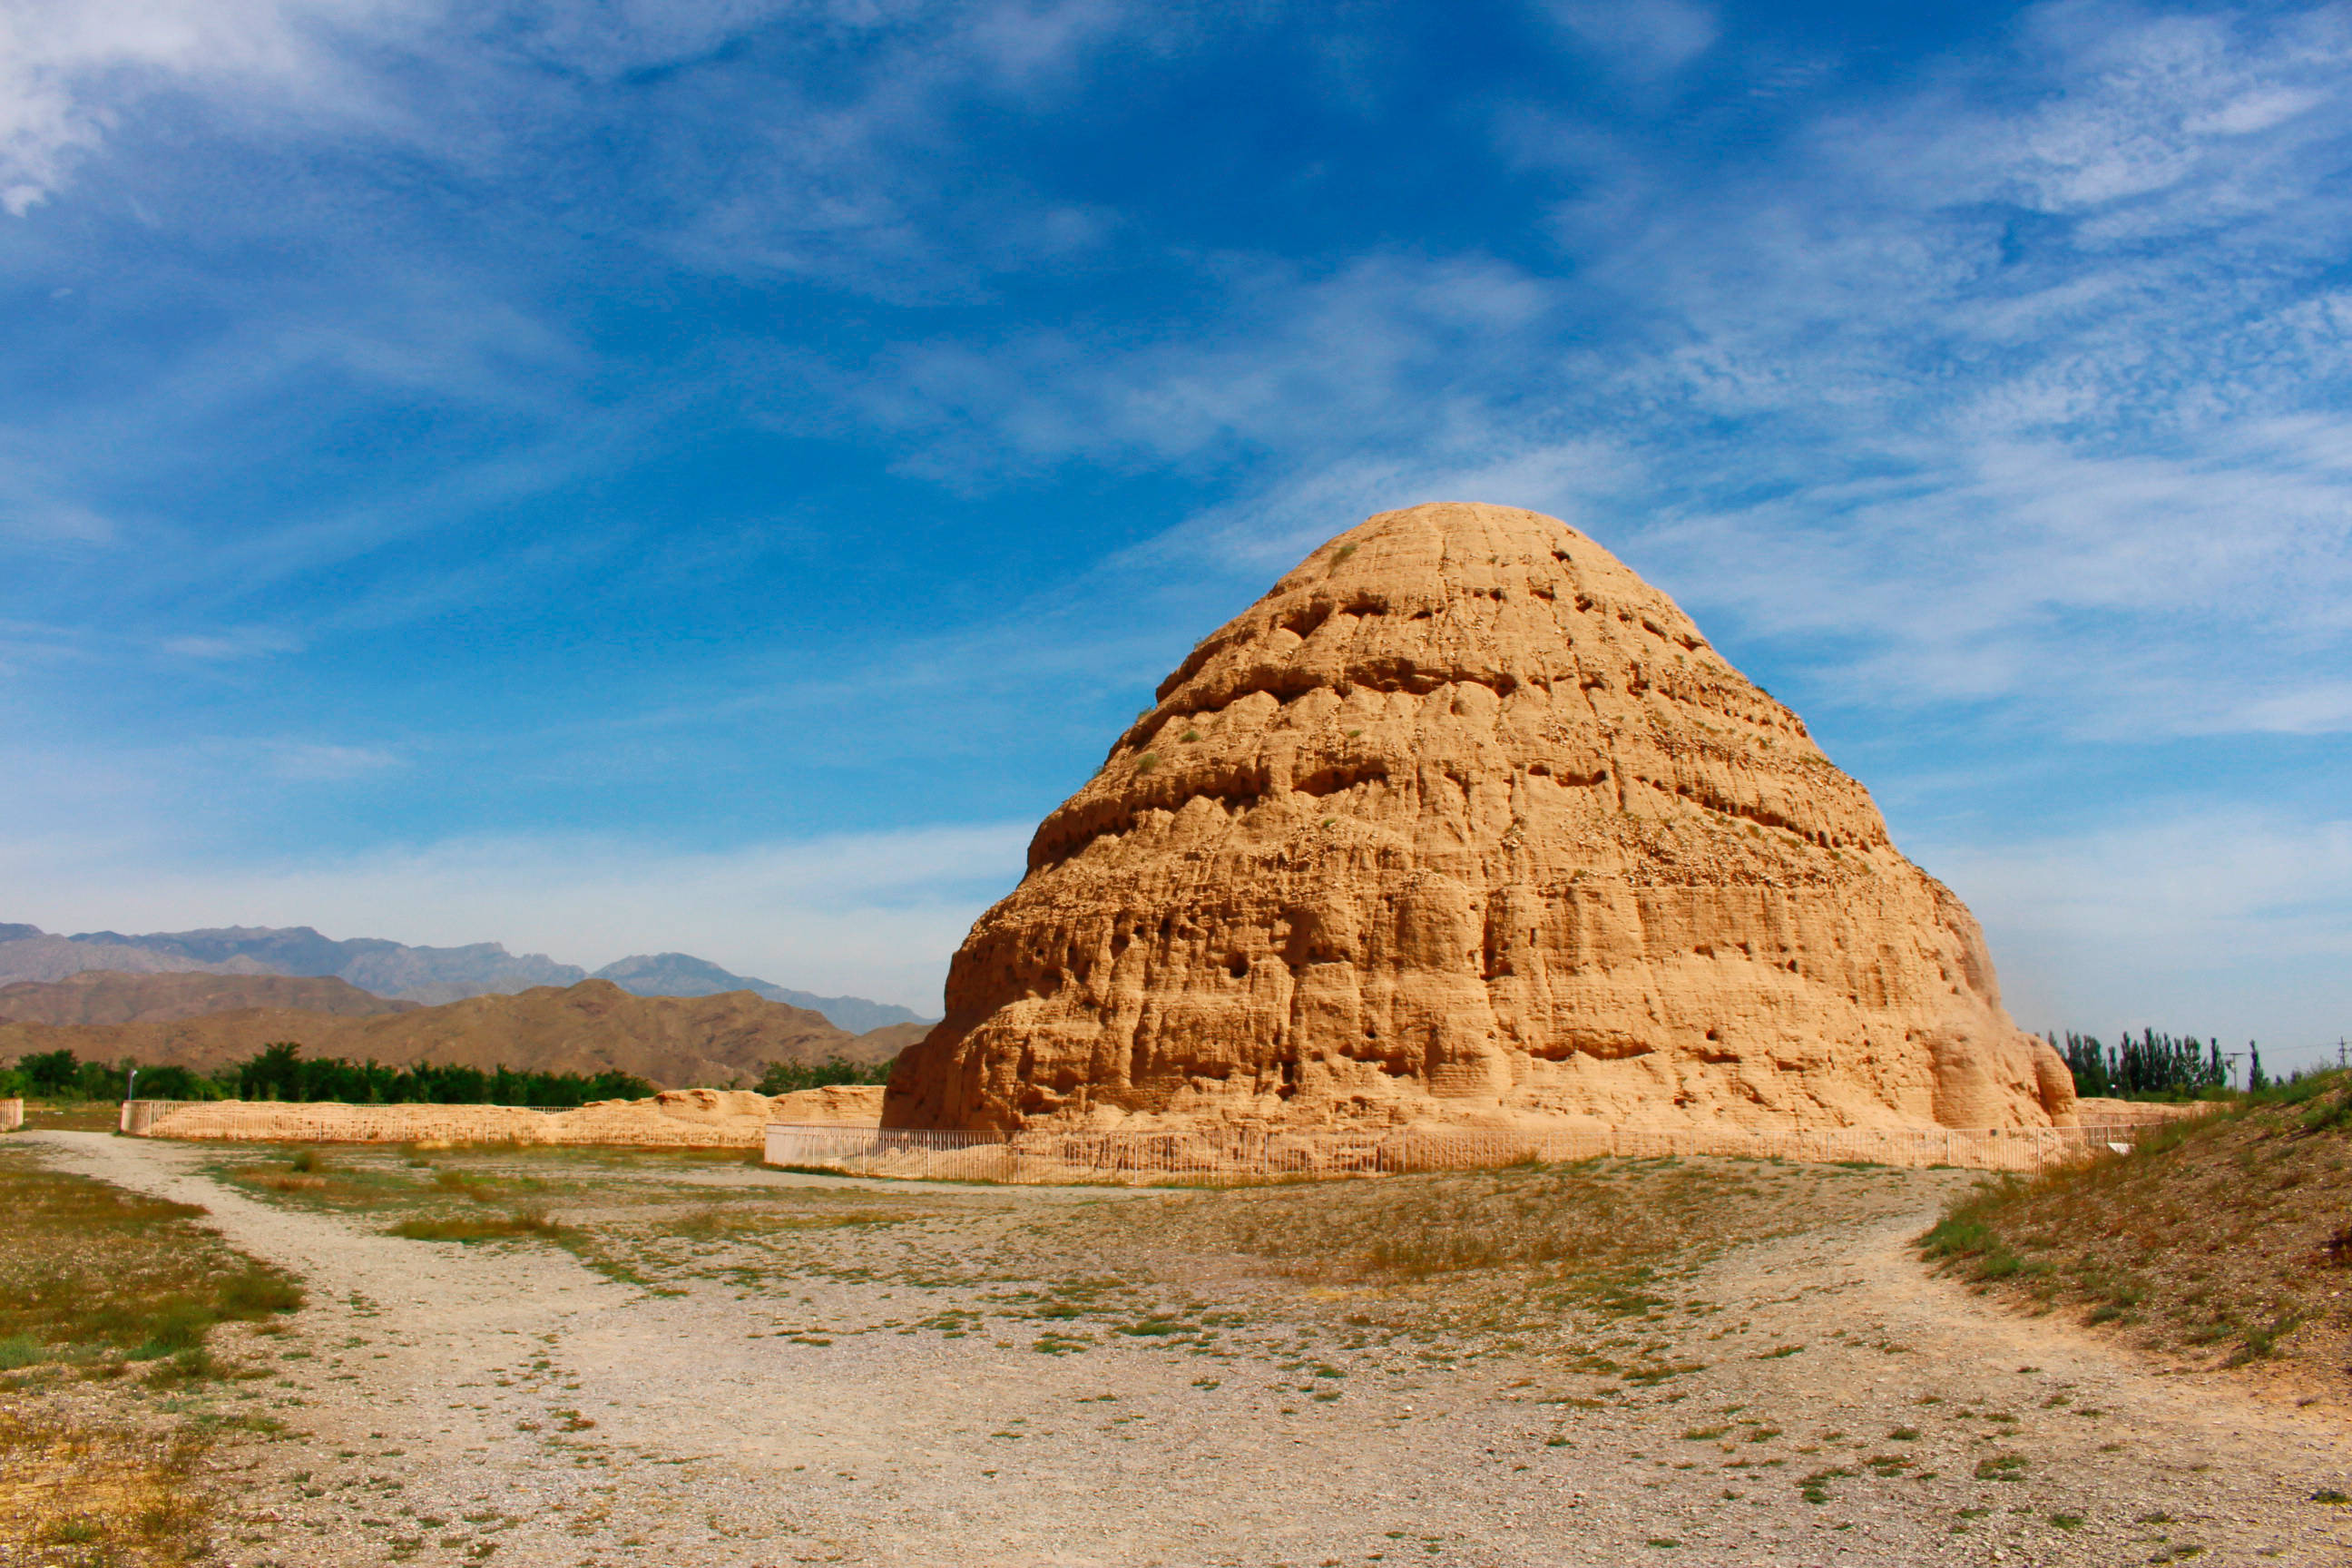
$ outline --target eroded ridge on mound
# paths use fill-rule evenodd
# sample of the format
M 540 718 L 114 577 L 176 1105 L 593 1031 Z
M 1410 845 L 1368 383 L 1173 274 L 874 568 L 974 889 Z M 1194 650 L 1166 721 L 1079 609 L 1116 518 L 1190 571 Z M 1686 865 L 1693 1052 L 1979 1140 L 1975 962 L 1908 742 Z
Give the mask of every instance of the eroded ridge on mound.
M 886 1125 L 1008 1128 L 1040 1116 L 1135 1126 L 1216 1121 L 2004 1126 L 2071 1120 L 2072 1082 L 2053 1053 L 2007 1018 L 1979 928 L 1957 898 L 1895 850 L 1865 789 L 1828 762 L 1796 715 L 1739 674 L 1677 606 L 1585 536 L 1556 520 L 1517 509 L 1448 502 L 1381 514 L 1326 544 L 1192 653 L 1087 784 L 1039 826 L 1023 884 L 980 920 L 953 962 L 944 1021 L 899 1060 L 885 1106 Z

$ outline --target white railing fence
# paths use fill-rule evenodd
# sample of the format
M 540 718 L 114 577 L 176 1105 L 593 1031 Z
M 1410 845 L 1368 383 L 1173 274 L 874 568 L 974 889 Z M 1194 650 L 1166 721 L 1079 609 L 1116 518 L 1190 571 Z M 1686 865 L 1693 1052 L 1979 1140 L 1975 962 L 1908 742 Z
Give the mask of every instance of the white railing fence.
M 143 1135 L 153 1123 L 170 1112 L 192 1102 L 149 1100 L 134 1100 L 122 1102 L 118 1124 L 120 1132 L 131 1135 Z
M 1557 1163 L 1600 1157 L 1651 1158 L 1701 1155 L 2030 1171 L 2104 1150 L 2127 1151 L 2136 1134 L 2132 1127 L 2016 1129 L 1652 1130 L 1622 1128 L 1563 1131 L 1368 1131 L 1215 1128 L 1173 1131 L 1025 1131 L 1015 1135 L 774 1123 L 766 1130 L 765 1163 L 860 1175 L 1017 1183 L 1051 1183 L 1337 1176 L 1492 1167 L 1525 1162 Z

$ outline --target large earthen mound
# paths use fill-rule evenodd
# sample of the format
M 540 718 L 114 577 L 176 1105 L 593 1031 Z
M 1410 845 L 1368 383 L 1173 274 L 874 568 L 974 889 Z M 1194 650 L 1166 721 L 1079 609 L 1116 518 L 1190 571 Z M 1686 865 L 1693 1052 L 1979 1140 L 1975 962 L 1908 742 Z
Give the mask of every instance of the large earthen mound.
M 1009 1129 L 1040 1118 L 1147 1128 L 1200 1122 L 1999 1127 L 2071 1121 L 2072 1081 L 2055 1055 L 2006 1016 L 1979 930 L 1958 899 L 1898 853 L 1865 789 L 1829 763 L 1797 716 L 1732 668 L 1677 606 L 1585 536 L 1555 520 L 1516 508 L 1446 503 L 1381 514 L 1330 542 L 1192 652 L 1087 784 L 1043 822 L 1022 885 L 980 919 L 952 963 L 943 1022 L 898 1061 L 885 1105 L 886 1126 Z

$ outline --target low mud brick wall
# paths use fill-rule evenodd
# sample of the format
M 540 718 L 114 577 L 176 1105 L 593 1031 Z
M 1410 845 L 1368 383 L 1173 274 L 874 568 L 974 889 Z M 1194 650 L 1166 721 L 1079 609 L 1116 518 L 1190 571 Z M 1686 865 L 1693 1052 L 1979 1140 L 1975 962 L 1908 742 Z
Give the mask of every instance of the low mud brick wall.
M 1024 1183 L 1341 1176 L 1493 1167 L 1526 1161 L 1558 1163 L 1601 1157 L 1649 1158 L 1710 1155 L 1821 1163 L 1852 1162 L 1910 1167 L 1939 1165 L 2027 1172 L 2105 1151 L 2126 1152 L 2135 1137 L 2133 1127 L 2119 1123 L 2072 1128 L 1755 1130 L 1652 1129 L 1283 1131 L 1220 1127 L 1172 1131 L 1027 1131 L 1012 1135 L 779 1123 L 766 1129 L 765 1163 L 885 1176 Z
M 880 1087 L 849 1086 L 769 1097 L 751 1092 L 701 1089 L 665 1091 L 648 1100 L 604 1101 L 561 1111 L 485 1105 L 295 1103 L 265 1101 L 126 1102 L 121 1130 L 132 1135 L 206 1141 L 387 1143 L 496 1143 L 758 1149 L 766 1127 L 782 1116 L 822 1125 L 871 1126 L 879 1121 Z

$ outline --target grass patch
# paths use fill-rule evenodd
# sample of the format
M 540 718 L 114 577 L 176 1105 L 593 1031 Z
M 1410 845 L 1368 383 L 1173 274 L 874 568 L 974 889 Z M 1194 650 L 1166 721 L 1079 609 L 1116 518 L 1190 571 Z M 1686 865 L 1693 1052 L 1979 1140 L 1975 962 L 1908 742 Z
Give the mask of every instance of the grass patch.
M 135 1194 L 104 1183 L 41 1168 L 26 1150 L 0 1150 L 0 1345 L 22 1366 L 32 1352 L 127 1354 L 149 1360 L 201 1345 L 211 1328 L 225 1321 L 254 1321 L 299 1309 L 304 1297 L 298 1280 L 234 1251 L 215 1233 L 198 1224 L 204 1209 Z
M 1753 1207 L 1735 1201 L 1751 1191 L 1742 1171 L 1675 1163 L 1594 1160 L 1554 1166 L 1527 1163 L 1475 1172 L 1392 1175 L 1375 1183 L 1328 1183 L 1226 1191 L 1218 1201 L 1156 1215 L 1160 1235 L 1196 1252 L 1239 1252 L 1261 1258 L 1294 1278 L 1341 1280 L 1435 1281 L 1478 1273 L 1578 1280 L 1581 1307 L 1624 1316 L 1643 1315 L 1666 1303 L 1646 1289 L 1654 1264 L 1747 1238 L 1737 1226 L 1756 1222 Z
M 1995 1455 L 1979 1462 L 1975 1468 L 1975 1477 L 1981 1480 L 2015 1482 L 2024 1480 L 2027 1462 L 2022 1455 L 2011 1452 Z
M 390 1227 L 387 1234 L 409 1239 L 468 1243 L 532 1237 L 554 1237 L 564 1228 L 540 1211 L 520 1211 L 508 1214 L 441 1217 L 419 1217 L 401 1221 Z
M 2352 1312 L 2335 1300 L 2352 1247 L 2340 1216 L 2352 1204 L 2352 1077 L 2337 1069 L 2146 1131 L 2129 1154 L 2103 1154 L 2033 1176 L 1987 1179 L 1954 1201 L 1916 1244 L 1930 1263 L 2037 1310 L 2073 1309 L 2086 1324 L 2109 1325 L 2155 1350 L 2203 1352 L 2223 1366 L 2282 1358 L 2334 1365 L 2352 1356 Z

